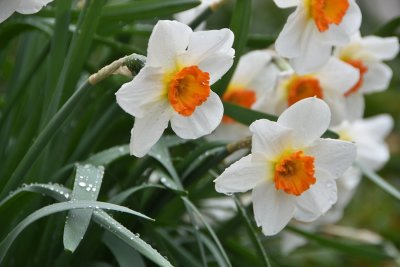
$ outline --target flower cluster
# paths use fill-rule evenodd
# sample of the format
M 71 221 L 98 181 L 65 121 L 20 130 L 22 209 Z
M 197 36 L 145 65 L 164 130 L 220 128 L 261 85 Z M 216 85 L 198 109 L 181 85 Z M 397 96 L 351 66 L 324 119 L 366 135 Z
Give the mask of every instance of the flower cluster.
M 383 38 L 375 36 L 362 37 L 359 31 L 362 13 L 354 0 L 273 0 L 281 8 L 296 7 L 276 41 L 274 49 L 252 51 L 242 56 L 223 95 L 219 96 L 210 89 L 232 66 L 235 52 L 233 48 L 234 35 L 229 29 L 194 31 L 183 23 L 175 21 L 159 21 L 155 26 L 149 39 L 146 64 L 134 79 L 121 87 L 116 94 L 117 102 L 123 110 L 135 117 L 134 126 L 131 133 L 130 151 L 133 155 L 141 157 L 147 154 L 169 125 L 178 136 L 185 139 L 195 139 L 214 133 L 209 138 L 228 140 L 235 140 L 250 134 L 253 138 L 251 152 L 225 170 L 215 181 L 216 191 L 228 194 L 252 190 L 252 199 L 256 221 L 266 235 L 277 234 L 292 218 L 305 222 L 314 221 L 324 214 L 337 202 L 331 213 L 335 221 L 349 200 L 362 174 L 351 165 L 355 159 L 373 170 L 378 170 L 390 158 L 384 139 L 391 130 L 393 122 L 387 114 L 363 120 L 364 106 L 364 95 L 385 90 L 391 79 L 393 71 L 381 61 L 393 59 L 399 51 L 399 40 L 394 37 Z M 222 100 L 244 107 L 280 116 L 278 121 L 260 120 L 253 122 L 249 128 L 238 123 L 232 118 L 224 114 Z M 0 23 L 16 12 L 27 14 L 37 12 L 51 0 L 13 0 L 0 3 Z M 184 14 L 178 14 L 176 18 L 188 22 L 206 8 L 215 7 L 219 1 L 205 1 L 200 7 Z M 338 133 L 339 140 L 320 138 L 328 128 Z
M 131 134 L 131 154 L 141 157 L 145 155 L 157 141 L 170 123 L 172 129 L 180 138 L 193 139 L 208 135 L 212 139 L 234 140 L 252 134 L 251 154 L 243 157 L 228 168 L 214 181 L 217 192 L 228 194 L 252 190 L 252 200 L 256 221 L 266 235 L 277 234 L 292 218 L 304 222 L 315 221 L 333 207 L 331 214 L 341 214 L 351 195 L 361 177 L 360 171 L 351 166 L 355 160 L 366 164 L 374 170 L 379 169 L 389 158 L 388 150 L 383 140 L 390 131 L 393 121 L 386 115 L 363 120 L 364 95 L 386 89 L 393 73 L 382 61 L 394 58 L 400 47 L 397 38 L 362 37 L 358 31 L 361 23 L 361 11 L 354 0 L 298 0 L 288 1 L 274 0 L 279 7 L 296 7 L 275 43 L 275 49 L 251 51 L 241 57 L 226 91 L 220 97 L 211 90 L 211 86 L 227 72 L 233 63 L 233 33 L 228 29 L 194 32 L 185 24 L 174 21 L 159 21 L 154 28 L 149 41 L 146 65 L 132 81 L 123 85 L 116 94 L 118 104 L 136 119 Z M 279 116 L 278 121 L 260 120 L 253 122 L 249 129 L 223 113 L 222 100 L 227 102 Z M 320 138 L 329 129 L 338 133 L 339 140 Z M 198 13 L 203 7 L 191 12 Z

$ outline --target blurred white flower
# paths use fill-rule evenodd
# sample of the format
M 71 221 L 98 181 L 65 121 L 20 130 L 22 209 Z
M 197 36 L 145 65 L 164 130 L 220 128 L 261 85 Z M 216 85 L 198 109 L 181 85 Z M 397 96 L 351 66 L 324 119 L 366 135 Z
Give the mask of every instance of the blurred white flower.
M 392 70 L 381 61 L 386 60 L 390 60 L 395 58 L 399 51 L 399 41 L 397 37 L 389 37 L 385 38 L 374 36 L 361 37 L 359 32 L 352 36 L 351 42 L 345 46 L 337 47 L 334 54 L 340 59 L 358 69 L 360 74 L 360 77 L 357 83 L 349 90 L 345 94 L 348 108 L 353 108 L 355 102 L 360 107 L 359 112 L 363 111 L 364 103 L 363 95 L 375 92 L 379 92 L 385 90 L 389 85 L 392 75 Z M 347 119 L 346 115 L 343 119 Z
M 216 5 L 222 1 L 224 0 L 202 0 L 200 5 L 197 6 L 191 9 L 181 12 L 175 14 L 174 17 L 177 21 L 187 24 L 191 23 L 197 16 L 211 6 L 212 8 L 212 5 Z M 196 29 L 201 30 L 205 29 L 206 22 L 202 22 Z
M 0 23 L 4 21 L 9 17 L 15 12 L 16 12 L 23 14 L 31 14 L 35 13 L 39 11 L 45 6 L 49 3 L 53 1 L 54 0 L 1 0 L 0 3 Z
M 331 55 L 332 47 L 336 45 L 344 45 L 350 41 L 350 36 L 356 32 L 359 28 L 361 23 L 361 13 L 359 8 L 354 0 L 273 0 L 279 7 L 284 8 L 297 6 L 296 10 L 289 17 L 286 24 L 276 40 L 276 50 L 281 56 L 289 58 L 296 72 L 300 74 L 304 74 L 315 71 L 322 67 L 328 60 Z
M 132 81 L 124 84 L 116 94 L 118 104 L 128 113 L 135 117 L 135 122 L 131 134 L 130 150 L 132 154 L 139 157 L 144 156 L 159 139 L 170 121 L 173 131 L 180 137 L 186 139 L 195 139 L 210 133 L 217 127 L 223 117 L 223 108 L 222 103 L 218 95 L 211 91 L 210 86 L 218 80 L 233 64 L 234 49 L 232 49 L 233 33 L 228 29 L 193 32 L 187 25 L 174 21 L 159 21 L 155 26 L 149 41 L 146 65 Z
M 264 235 L 273 235 L 279 232 L 293 217 L 298 220 L 307 222 L 315 220 L 327 211 L 336 202 L 337 196 L 335 179 L 342 175 L 351 165 L 355 157 L 356 152 L 355 145 L 349 142 L 330 139 L 321 139 L 320 137 L 327 129 L 330 123 L 330 113 L 329 108 L 325 102 L 317 98 L 307 98 L 296 103 L 283 112 L 276 122 L 265 120 L 257 120 L 250 126 L 250 130 L 253 134 L 252 143 L 252 153 L 227 168 L 215 181 L 216 191 L 227 194 L 252 190 L 253 208 L 257 225 L 262 227 Z
M 260 110 L 264 102 L 268 102 L 266 98 L 271 92 L 276 82 L 279 72 L 278 68 L 271 62 L 272 56 L 272 51 L 266 50 L 258 50 L 247 53 L 241 57 L 227 90 L 224 94 L 222 98 L 224 101 L 239 105 L 248 108 Z M 215 140 L 235 141 L 250 135 L 248 127 L 236 122 L 231 118 L 225 115 L 222 122 L 212 134 L 208 138 Z
M 305 75 L 301 75 L 291 71 L 283 72 L 272 95 L 270 97 L 270 109 L 272 113 L 279 114 L 283 112 L 287 107 L 292 105 L 298 101 L 305 98 L 314 96 L 324 100 L 330 107 L 332 114 L 332 123 L 336 124 L 341 121 L 343 117 L 347 114 L 344 93 L 355 85 L 359 78 L 359 73 L 356 69 L 332 56 L 323 68 L 316 72 Z
M 390 156 L 389 150 L 387 144 L 385 143 L 385 139 L 391 131 L 393 127 L 393 121 L 392 116 L 385 114 L 364 119 L 360 119 L 349 122 L 350 121 L 344 121 L 340 124 L 332 128 L 332 130 L 338 133 L 341 140 L 345 140 L 355 142 L 357 149 L 357 156 L 356 161 L 366 166 L 375 171 L 380 169 L 388 160 Z

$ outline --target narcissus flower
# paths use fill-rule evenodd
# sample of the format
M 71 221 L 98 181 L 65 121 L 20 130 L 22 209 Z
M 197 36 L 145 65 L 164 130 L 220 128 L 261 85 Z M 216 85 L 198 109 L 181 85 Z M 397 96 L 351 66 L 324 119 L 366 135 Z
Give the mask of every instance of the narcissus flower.
M 128 113 L 135 117 L 135 122 L 131 134 L 130 150 L 133 155 L 141 157 L 145 155 L 158 140 L 170 121 L 173 131 L 180 137 L 186 139 L 195 139 L 210 133 L 217 127 L 223 117 L 223 108 L 221 100 L 210 88 L 231 66 L 233 62 L 234 51 L 232 47 L 233 41 L 233 33 L 228 29 L 193 32 L 187 25 L 174 21 L 159 21 L 155 26 L 149 41 L 146 65 L 132 81 L 123 85 L 116 94 L 118 104 Z
M 295 12 L 290 15 L 285 26 L 276 41 L 276 50 L 281 56 L 289 58 L 293 67 L 298 73 L 303 74 L 315 71 L 323 66 L 328 60 L 331 54 L 332 47 L 336 45 L 344 45 L 350 41 L 350 36 L 356 32 L 359 28 L 361 23 L 361 13 L 359 8 L 354 0 L 274 0 L 279 7 L 284 8 L 297 6 Z
M 37 12 L 41 10 L 44 6 L 53 1 L 54 0 L 1 0 L 0 3 L 0 23 L 7 19 L 9 17 L 15 12 L 17 12 L 23 14 L 32 14 Z
M 391 116 L 387 114 L 384 114 L 364 119 L 359 118 L 359 119 L 352 121 L 344 121 L 339 125 L 332 127 L 332 130 L 338 133 L 341 140 L 353 141 L 357 147 L 357 161 L 375 171 L 380 169 L 388 160 L 390 156 L 389 150 L 387 144 L 385 143 L 385 139 L 391 131 L 393 127 L 393 120 Z
M 347 114 L 346 109 L 346 103 L 344 93 L 351 89 L 357 82 L 359 78 L 359 74 L 357 70 L 349 65 L 333 57 L 331 57 L 326 65 L 317 72 L 312 73 L 305 75 L 301 75 L 292 71 L 283 72 L 279 80 L 270 100 L 271 111 L 276 114 L 279 114 L 289 106 L 290 106 L 302 99 L 309 97 L 316 97 L 324 100 L 329 106 L 332 112 L 332 121 L 336 124 Z
M 387 145 L 384 140 L 393 128 L 393 120 L 388 114 L 384 114 L 365 119 L 360 118 L 352 122 L 344 121 L 338 126 L 331 128 L 340 135 L 340 139 L 354 142 L 357 148 L 357 152 L 356 161 L 375 171 L 379 170 L 389 160 L 389 150 Z M 310 231 L 314 231 L 319 227 L 328 224 L 332 224 L 338 222 L 343 216 L 344 210 L 352 198 L 362 177 L 361 171 L 355 167 L 350 167 L 340 178 L 336 180 L 337 184 L 338 198 L 337 203 L 324 215 L 317 220 L 311 223 L 299 223 L 295 221 L 291 222 L 301 229 Z M 307 243 L 307 239 L 294 234 L 290 232 L 285 232 L 281 243 L 283 252 L 287 254 L 298 247 Z
M 269 102 L 266 98 L 270 95 L 280 71 L 278 69 L 271 61 L 272 57 L 272 51 L 266 50 L 257 50 L 247 53 L 241 57 L 227 90 L 224 94 L 222 98 L 225 101 L 251 109 L 260 110 L 264 104 L 264 102 Z M 209 138 L 214 139 L 232 141 L 246 137 L 250 134 L 248 127 L 238 123 L 228 116 L 225 115 L 222 122 Z
M 257 120 L 250 126 L 250 130 L 253 134 L 252 141 L 252 153 L 227 168 L 215 181 L 216 191 L 227 194 L 252 190 L 252 199 L 255 218 L 258 226 L 262 226 L 262 230 L 265 235 L 273 235 L 279 232 L 293 217 L 298 220 L 307 222 L 315 220 L 323 214 L 336 202 L 337 194 L 335 179 L 339 177 L 351 166 L 356 154 L 356 149 L 354 143 L 338 140 L 319 138 L 327 129 L 330 123 L 330 113 L 329 108 L 325 102 L 317 98 L 307 98 L 296 103 L 283 112 L 276 122 L 265 120 Z
M 374 36 L 361 37 L 360 33 L 353 35 L 350 43 L 336 49 L 335 54 L 340 59 L 358 69 L 360 73 L 360 77 L 356 85 L 344 94 L 350 96 L 356 93 L 365 94 L 382 91 L 387 88 L 392 77 L 392 70 L 381 61 L 386 60 L 390 60 L 395 58 L 399 51 L 399 41 L 397 37 L 389 37 L 385 38 Z

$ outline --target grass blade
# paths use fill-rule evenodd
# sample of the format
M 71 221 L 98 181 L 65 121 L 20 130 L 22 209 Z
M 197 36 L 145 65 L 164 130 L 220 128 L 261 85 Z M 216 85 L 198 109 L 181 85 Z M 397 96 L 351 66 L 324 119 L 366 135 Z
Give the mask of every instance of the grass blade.
M 96 201 L 99 193 L 104 173 L 104 167 L 102 166 L 98 167 L 93 165 L 87 164 L 84 165 L 78 164 L 76 172 L 74 185 L 71 197 L 71 201 Z M 83 238 L 86 232 L 91 220 L 93 209 L 87 209 L 83 210 L 73 210 L 69 211 L 65 224 L 63 238 L 64 248 L 72 252 L 74 252 Z
M 89 209 L 95 208 L 96 210 L 101 209 L 113 210 L 127 213 L 141 217 L 147 219 L 152 220 L 152 219 L 138 212 L 132 210 L 128 208 L 108 203 L 103 202 L 91 201 L 84 201 L 74 202 L 71 201 L 67 202 L 63 202 L 50 205 L 42 208 L 34 212 L 27 217 L 22 221 L 4 238 L 0 244 L 0 262 L 3 260 L 8 250 L 13 242 L 24 229 L 31 224 L 38 220 L 42 218 L 58 212 L 66 211 L 74 209 Z
M 105 7 L 102 17 L 107 20 L 117 20 L 119 21 L 124 20 L 131 21 L 132 18 L 137 19 L 145 19 L 169 15 L 192 8 L 200 4 L 202 2 L 199 0 L 149 0 L 147 1 L 131 1 L 120 4 L 111 5 Z
M 383 190 L 387 193 L 399 200 L 400 200 L 400 191 L 390 184 L 377 174 L 371 170 L 366 166 L 358 162 L 355 162 L 356 167 L 358 167 L 365 176 Z

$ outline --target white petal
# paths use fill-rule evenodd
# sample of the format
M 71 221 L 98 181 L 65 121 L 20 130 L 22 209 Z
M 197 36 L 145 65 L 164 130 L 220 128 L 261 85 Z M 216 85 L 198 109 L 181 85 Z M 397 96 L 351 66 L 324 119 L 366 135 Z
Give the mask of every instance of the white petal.
M 245 192 L 252 189 L 262 182 L 267 180 L 267 175 L 270 171 L 269 169 L 269 165 L 265 163 L 255 163 L 251 161 L 252 155 L 249 155 L 244 157 L 227 168 L 218 178 L 214 180 L 215 184 L 215 188 L 217 192 L 228 194 L 232 193 L 241 192 Z
M 379 92 L 387 89 L 390 83 L 393 73 L 391 69 L 391 68 L 384 64 L 379 62 L 375 62 L 371 64 L 366 65 L 368 69 L 364 76 L 363 84 L 361 88 L 360 87 L 360 92 L 364 93 L 368 93 Z
M 275 3 L 278 7 L 283 8 L 293 7 L 299 5 L 299 0 L 274 0 Z
M 360 93 L 355 93 L 345 97 L 346 109 L 347 113 L 346 116 L 348 117 L 341 119 L 343 120 L 347 119 L 349 121 L 354 121 L 362 118 L 364 113 L 365 107 L 365 100 L 362 94 Z
M 371 170 L 376 171 L 382 168 L 385 163 L 389 160 L 390 156 L 389 150 L 387 144 L 382 141 L 372 140 L 363 140 L 360 142 L 356 142 L 357 146 L 357 161 L 371 169 Z
M 316 183 L 310 187 L 310 189 L 304 192 L 298 197 L 296 199 L 296 208 L 294 216 L 296 220 L 304 222 L 310 222 L 315 220 L 326 212 L 336 203 L 337 199 L 337 191 L 336 182 L 332 179 L 331 179 L 330 175 L 321 171 L 316 171 Z
M 392 130 L 393 129 L 394 123 L 393 118 L 388 114 L 383 114 L 371 117 L 370 117 L 363 120 L 357 121 L 354 126 L 355 127 L 359 128 L 361 135 L 361 131 L 362 131 L 364 135 L 368 135 L 377 140 L 382 140 L 387 137 Z
M 21 2 L 21 0 L 1 0 L 0 3 L 0 23 L 4 21 L 9 17 L 16 11 L 19 6 Z
M 293 145 L 306 146 L 319 138 L 329 127 L 331 114 L 328 105 L 323 100 L 313 97 L 311 98 L 307 98 L 297 102 L 284 111 L 278 119 L 278 123 L 279 123 L 293 130 Z
M 251 135 L 250 130 L 249 132 L 249 127 L 239 123 L 234 122 L 236 123 L 221 123 L 212 134 L 208 135 L 206 139 L 216 141 L 234 142 L 236 141 L 244 138 Z
M 233 55 L 224 52 L 220 52 L 219 53 L 215 53 L 212 57 L 208 57 L 202 60 L 198 65 L 201 70 L 210 74 L 210 82 L 209 80 L 210 85 L 214 84 L 217 81 L 230 69 L 233 63 Z
M 171 116 L 171 109 L 168 102 L 166 100 L 165 102 L 156 107 L 143 118 L 136 118 L 131 134 L 130 149 L 131 154 L 139 157 L 143 157 L 160 138 L 164 130 L 168 127 L 168 123 Z
M 399 52 L 399 41 L 397 37 L 389 37 L 385 38 L 374 36 L 366 36 L 360 41 L 364 48 L 368 50 L 371 53 L 378 59 L 383 60 L 390 60 L 394 59 Z
M 205 135 L 209 134 L 216 129 L 222 119 L 223 113 L 223 106 L 221 101 L 218 95 L 211 91 L 210 95 L 206 101 L 196 108 L 192 115 L 188 116 L 183 116 L 174 111 L 171 121 L 171 126 L 174 132 L 180 137 L 186 139 L 195 139 Z
M 358 81 L 360 76 L 359 70 L 335 57 L 331 57 L 325 66 L 321 70 L 318 74 L 321 82 L 321 86 L 325 89 L 326 88 L 333 90 L 340 94 L 343 94 L 350 90 Z
M 349 3 L 350 4 L 349 8 L 346 13 L 346 14 L 343 18 L 342 22 L 338 25 L 344 31 L 350 36 L 357 33 L 361 25 L 362 16 L 360 8 L 354 0 L 350 0 Z
M 284 57 L 291 58 L 300 56 L 301 52 L 301 47 L 300 45 L 304 37 L 304 33 L 309 26 L 307 22 L 305 11 L 299 6 L 289 17 L 283 29 L 280 33 L 275 43 L 275 47 L 278 54 Z
M 265 50 L 256 50 L 243 55 L 240 59 L 236 69 L 231 80 L 231 84 L 235 85 L 239 85 L 243 87 L 249 89 L 253 89 L 250 87 L 250 83 L 259 76 L 264 76 L 263 70 L 265 70 L 267 65 L 271 60 L 271 55 Z
M 316 170 L 322 170 L 330 175 L 334 179 L 338 178 L 351 166 L 355 159 L 356 155 L 356 147 L 353 143 L 345 141 L 330 139 L 320 139 L 315 141 L 312 145 L 305 150 L 305 154 L 313 156 L 315 158 L 315 162 L 314 162 Z
M 291 139 L 292 135 L 292 130 L 278 123 L 270 121 L 265 119 L 261 119 L 254 122 L 250 125 L 249 130 L 253 133 L 252 142 L 252 151 L 254 158 L 263 161 L 267 160 L 271 161 L 275 161 L 290 144 Z
M 160 20 L 155 26 L 150 37 L 148 46 L 147 55 L 147 65 L 155 67 L 162 67 L 169 70 L 175 68 L 177 63 L 177 59 L 178 55 L 185 52 L 187 47 L 189 43 L 189 38 L 193 31 L 186 24 L 180 23 L 176 21 L 172 21 Z
M 211 85 L 222 77 L 222 75 L 226 73 L 233 64 L 234 50 L 232 47 L 234 37 L 232 32 L 228 29 L 223 29 L 219 30 L 215 30 L 194 32 L 190 37 L 188 49 L 186 53 L 180 55 L 181 64 L 186 66 L 197 65 L 201 70 L 210 73 L 210 83 Z
M 116 96 L 117 102 L 121 107 L 126 112 L 136 117 L 144 117 L 152 107 L 165 98 L 163 91 L 164 91 L 163 84 L 163 73 L 161 68 L 148 67 L 144 67 L 135 78 L 131 81 L 122 85 L 122 87 L 116 92 Z
M 262 227 L 262 232 L 267 236 L 274 235 L 281 231 L 288 223 L 293 216 L 295 208 L 295 201 L 293 196 L 287 194 L 280 190 L 276 190 L 273 183 L 264 182 L 259 185 L 253 189 L 252 194 L 253 203 L 253 207 L 255 218 L 257 225 Z
M 35 13 L 39 11 L 45 6 L 49 3 L 53 1 L 54 0 L 23 0 L 20 5 L 16 11 L 23 14 L 31 14 Z

